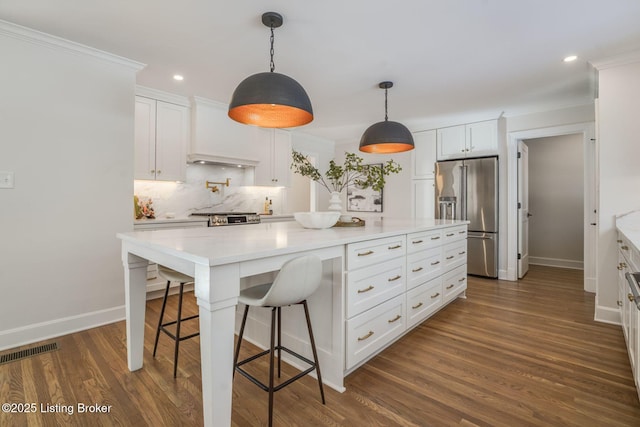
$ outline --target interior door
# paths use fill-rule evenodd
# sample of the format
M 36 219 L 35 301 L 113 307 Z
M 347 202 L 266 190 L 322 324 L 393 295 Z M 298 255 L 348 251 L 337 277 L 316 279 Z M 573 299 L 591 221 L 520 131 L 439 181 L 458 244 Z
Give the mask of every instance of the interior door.
M 529 193 L 528 189 L 529 185 L 528 170 L 528 147 L 521 139 L 518 143 L 518 236 L 518 278 L 522 278 L 527 273 L 529 266 L 529 219 L 532 215 L 529 211 Z

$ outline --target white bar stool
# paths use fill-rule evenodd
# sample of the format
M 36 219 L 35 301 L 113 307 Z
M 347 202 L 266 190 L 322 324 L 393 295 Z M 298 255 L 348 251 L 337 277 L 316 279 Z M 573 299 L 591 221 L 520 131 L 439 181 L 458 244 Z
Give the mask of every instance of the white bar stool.
M 193 333 L 184 337 L 180 335 L 181 331 L 181 322 L 197 318 L 200 316 L 194 315 L 182 319 L 182 306 L 184 286 L 188 283 L 193 283 L 193 278 L 189 276 L 163 266 L 158 264 L 158 272 L 167 282 L 163 301 L 159 319 L 156 334 L 153 353 L 155 359 L 160 333 L 162 331 L 175 341 L 174 354 L 174 368 L 173 377 L 176 378 L 178 361 L 179 345 L 181 341 L 198 336 L 199 332 Z M 163 323 L 163 319 L 170 287 L 172 281 L 180 283 L 178 307 L 176 320 Z M 176 331 L 175 335 L 165 328 L 176 323 Z
M 255 286 L 241 291 L 238 302 L 246 305 L 239 333 L 234 359 L 234 370 L 240 373 L 269 394 L 269 426 L 272 426 L 273 412 L 273 398 L 274 392 L 279 390 L 315 370 L 320 390 L 322 402 L 325 405 L 325 399 L 315 343 L 306 299 L 315 292 L 321 283 L 322 273 L 322 262 L 317 256 L 309 255 L 290 260 L 285 263 L 277 275 L 273 283 Z M 281 307 L 297 304 L 303 305 L 307 324 L 314 361 L 310 360 L 299 354 L 281 345 Z M 238 361 L 244 330 L 250 306 L 271 308 L 271 323 L 270 348 L 244 360 Z M 278 351 L 278 378 L 281 371 L 281 351 L 285 351 L 311 366 L 306 370 L 274 387 L 274 350 Z M 269 385 L 264 384 L 244 370 L 241 366 L 267 354 L 270 354 Z M 275 345 L 276 323 L 276 311 L 277 315 L 277 345 Z

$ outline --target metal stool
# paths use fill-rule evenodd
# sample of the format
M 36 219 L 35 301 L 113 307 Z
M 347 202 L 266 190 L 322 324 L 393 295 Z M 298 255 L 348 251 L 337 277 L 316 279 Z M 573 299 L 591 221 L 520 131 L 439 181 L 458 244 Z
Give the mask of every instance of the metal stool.
M 193 315 L 182 319 L 182 306 L 184 285 L 193 282 L 193 278 L 189 276 L 160 265 L 158 265 L 158 271 L 161 277 L 165 278 L 167 282 L 163 301 L 159 319 L 156 334 L 153 353 L 155 359 L 160 333 L 162 331 L 175 341 L 174 360 L 174 369 L 173 376 L 176 377 L 177 371 L 179 347 L 179 343 L 184 340 L 198 336 L 199 332 L 194 333 L 183 337 L 180 335 L 181 327 L 181 322 L 197 318 L 200 315 Z M 163 319 L 165 310 L 170 287 L 171 281 L 180 282 L 178 309 L 176 320 L 167 323 L 163 323 Z M 174 336 L 166 327 L 176 323 L 176 332 Z
M 322 271 L 322 262 L 317 256 L 309 255 L 287 261 L 282 267 L 273 283 L 255 286 L 242 291 L 239 297 L 239 302 L 246 305 L 239 333 L 234 359 L 234 370 L 240 373 L 269 394 L 269 426 L 272 426 L 273 412 L 273 398 L 274 392 L 279 390 L 315 370 L 320 390 L 322 402 L 325 405 L 325 399 L 315 343 L 306 299 L 315 292 L 321 283 Z M 310 360 L 299 354 L 281 345 L 281 307 L 297 304 L 303 305 L 307 324 L 314 361 Z M 271 323 L 270 348 L 244 360 L 238 361 L 244 330 L 250 306 L 271 308 Z M 274 353 L 277 349 L 278 356 L 278 378 L 281 371 L 281 351 L 285 351 L 311 366 L 306 370 L 274 387 Z M 270 354 L 269 385 L 264 384 L 244 370 L 241 366 L 267 354 Z M 277 314 L 277 345 L 275 345 L 276 325 L 276 312 Z

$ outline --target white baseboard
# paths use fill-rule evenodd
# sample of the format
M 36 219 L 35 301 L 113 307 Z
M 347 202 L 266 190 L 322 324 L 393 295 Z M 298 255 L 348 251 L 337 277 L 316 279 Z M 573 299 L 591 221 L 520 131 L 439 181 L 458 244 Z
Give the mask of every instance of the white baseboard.
M 600 306 L 596 306 L 594 316 L 594 320 L 605 323 L 617 325 L 621 325 L 620 312 L 618 309 L 608 307 Z
M 125 305 L 97 311 L 30 325 L 4 331 L 0 331 L 0 351 L 53 338 L 123 320 L 125 319 Z
M 553 267 L 557 267 L 584 270 L 584 265 L 583 261 L 560 259 L 540 257 L 535 257 L 529 256 L 529 264 L 534 265 L 548 266 Z

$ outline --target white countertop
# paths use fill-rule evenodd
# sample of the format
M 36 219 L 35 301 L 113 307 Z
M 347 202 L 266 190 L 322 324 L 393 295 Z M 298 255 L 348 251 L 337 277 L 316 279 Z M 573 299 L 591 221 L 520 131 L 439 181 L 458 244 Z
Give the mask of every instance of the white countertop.
M 304 228 L 296 222 L 274 222 L 228 227 L 215 227 L 153 230 L 118 233 L 118 237 L 127 242 L 200 264 L 212 266 L 244 261 L 258 258 L 323 248 L 378 238 L 464 224 L 468 221 L 395 219 L 386 218 L 382 220 L 368 220 L 364 227 L 336 227 L 318 230 Z
M 616 217 L 616 227 L 629 241 L 633 245 L 637 251 L 640 251 L 640 211 L 635 211 Z

